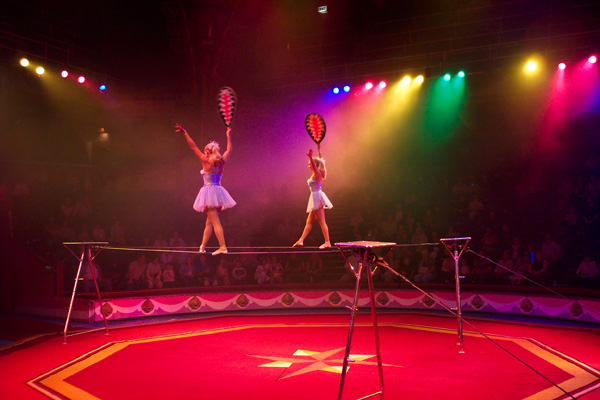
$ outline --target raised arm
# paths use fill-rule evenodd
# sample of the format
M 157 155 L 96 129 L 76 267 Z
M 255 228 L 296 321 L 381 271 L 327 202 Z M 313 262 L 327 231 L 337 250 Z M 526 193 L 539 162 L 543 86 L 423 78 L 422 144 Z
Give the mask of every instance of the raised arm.
M 204 154 L 197 146 L 193 140 L 189 135 L 185 129 L 179 124 L 175 125 L 176 132 L 183 133 L 189 146 L 196 155 L 203 163 L 208 162 L 208 159 Z
M 227 127 L 226 132 L 227 142 L 227 146 L 226 150 L 222 156 L 222 158 L 226 163 L 232 149 L 231 134 L 230 136 L 231 128 L 229 127 Z
M 307 154 L 309 158 L 311 169 L 319 182 L 323 180 L 323 177 L 319 169 L 317 168 L 316 163 L 313 158 L 313 152 L 310 148 Z

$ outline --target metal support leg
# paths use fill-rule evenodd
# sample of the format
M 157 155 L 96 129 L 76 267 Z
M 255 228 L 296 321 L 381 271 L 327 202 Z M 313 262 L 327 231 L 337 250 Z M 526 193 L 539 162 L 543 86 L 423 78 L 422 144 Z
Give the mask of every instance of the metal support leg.
M 376 312 L 376 307 L 372 277 L 373 271 L 370 266 L 371 248 L 389 248 L 388 254 L 396 244 L 394 243 L 359 241 L 360 242 L 336 243 L 340 250 L 342 255 L 348 264 L 351 265 L 343 252 L 343 247 L 352 248 L 358 251 L 359 255 L 362 251 L 362 258 L 359 264 L 358 272 L 355 271 L 356 281 L 354 299 L 352 308 L 348 335 L 345 353 L 343 361 L 342 372 L 338 395 L 338 400 L 342 400 L 344 385 L 348 367 L 352 338 L 353 331 L 358 302 L 358 298 L 360 290 L 360 283 L 363 272 L 367 274 L 370 297 L 372 322 L 374 331 L 380 390 L 379 391 L 363 397 L 359 400 L 365 399 L 373 396 L 380 395 L 380 399 L 384 399 L 384 385 L 379 336 Z
M 358 307 L 358 300 L 360 289 L 360 284 L 362 273 L 365 264 L 361 261 L 359 265 L 358 273 L 356 275 L 356 281 L 354 298 L 352 308 L 346 347 L 343 362 L 342 372 L 338 395 L 338 400 L 342 400 L 343 391 L 348 365 L 351 346 L 352 337 L 354 325 L 356 312 Z
M 106 245 L 106 242 L 66 242 L 63 243 L 72 254 L 79 260 L 79 264 L 74 283 L 63 334 L 63 344 L 67 343 L 66 339 L 68 327 L 78 283 L 83 265 L 87 257 L 87 261 L 92 275 L 100 307 L 100 311 L 103 317 L 105 328 L 105 334 L 108 335 L 108 325 L 106 317 L 103 311 L 103 304 L 100 293 L 95 272 L 93 266 L 93 258 L 91 249 L 92 245 Z M 81 249 L 81 255 L 79 256 L 72 251 L 69 247 L 69 245 L 79 245 Z

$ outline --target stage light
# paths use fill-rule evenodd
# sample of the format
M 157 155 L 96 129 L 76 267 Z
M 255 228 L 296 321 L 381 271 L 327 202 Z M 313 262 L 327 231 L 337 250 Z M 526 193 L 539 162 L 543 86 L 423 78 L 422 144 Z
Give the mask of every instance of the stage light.
M 343 88 L 344 92 L 348 93 L 350 91 L 350 87 L 349 85 L 345 85 Z
M 411 77 L 409 76 L 405 76 L 401 81 L 401 85 L 403 86 L 407 86 L 410 82 L 411 81 Z
M 372 89 L 374 85 L 373 84 L 372 82 L 368 82 L 365 84 L 365 88 L 368 90 Z
M 45 71 L 43 67 L 39 66 L 35 70 L 37 74 L 40 75 L 44 74 Z
M 588 60 L 589 63 L 594 64 L 597 62 L 597 57 L 594 55 L 593 55 L 589 57 Z
M 387 85 L 388 84 L 384 81 L 380 81 L 378 85 L 380 89 L 381 88 L 382 89 L 386 87 Z
M 558 64 L 558 68 L 561 70 L 564 70 L 566 68 L 566 64 L 563 62 L 562 62 Z
M 107 87 L 106 86 L 105 84 L 101 84 L 99 87 L 100 92 L 101 91 L 105 91 Z
M 68 71 L 67 70 L 63 70 L 61 73 L 61 75 L 63 78 L 67 78 L 69 75 Z
M 417 84 L 420 84 L 424 82 L 424 76 L 422 75 L 420 75 L 416 77 L 415 80 Z
M 451 77 L 452 76 L 448 73 L 446 73 L 443 78 L 446 81 L 450 81 Z
M 86 80 L 84 76 L 79 76 L 79 78 L 77 79 L 79 83 L 83 84 L 85 81 Z
M 336 87 L 333 89 L 333 93 L 335 94 L 339 94 L 340 90 L 338 87 Z
M 29 60 L 25 58 L 22 58 L 20 61 L 20 65 L 24 67 L 30 66 L 29 65 Z
M 537 63 L 534 61 L 528 61 L 525 66 L 525 70 L 529 72 L 532 72 L 536 70 L 537 68 Z
M 461 71 L 458 72 L 457 76 L 460 78 L 464 78 L 465 76 L 465 72 L 461 70 Z

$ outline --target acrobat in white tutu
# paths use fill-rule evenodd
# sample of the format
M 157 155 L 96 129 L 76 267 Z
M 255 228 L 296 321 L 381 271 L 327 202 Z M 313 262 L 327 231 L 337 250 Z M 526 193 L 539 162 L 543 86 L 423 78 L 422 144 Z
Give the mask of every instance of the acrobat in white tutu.
M 221 178 L 225 164 L 231 152 L 231 146 L 230 127 L 226 128 L 227 146 L 225 153 L 221 156 L 219 145 L 215 141 L 211 142 L 206 145 L 203 152 L 200 150 L 184 128 L 177 124 L 175 125 L 176 131 L 184 134 L 186 140 L 189 146 L 201 162 L 203 167 L 201 173 L 204 179 L 204 185 L 200 190 L 193 205 L 194 210 L 207 213 L 207 217 L 201 245 L 199 249 L 199 253 L 206 253 L 205 249 L 209 239 L 214 231 L 220 246 L 212 255 L 222 254 L 227 252 L 223 230 L 218 213 L 224 209 L 234 207 L 236 203 L 226 190 L 220 184 Z
M 223 210 L 229 208 L 231 208 L 237 204 L 224 187 L 222 187 L 220 183 L 222 175 L 221 173 L 209 173 L 202 170 L 200 172 L 204 180 L 204 185 L 200 190 L 193 205 L 193 210 L 200 212 L 204 212 L 207 208 L 211 208 L 219 210 Z
M 329 209 L 333 207 L 332 203 L 321 189 L 322 183 L 326 176 L 326 168 L 323 158 L 313 158 L 313 153 L 311 148 L 307 154 L 309 158 L 308 168 L 313 172 L 307 182 L 311 192 L 308 203 L 307 210 L 308 215 L 304 229 L 300 238 L 293 246 L 300 247 L 304 245 L 304 241 L 310 232 L 313 224 L 316 218 L 321 228 L 325 241 L 320 247 L 322 249 L 331 247 L 328 228 L 325 218 L 324 210 Z
M 325 193 L 321 190 L 322 182 L 309 178 L 307 182 L 311 192 L 308 202 L 307 211 L 305 212 L 309 213 L 312 211 L 316 211 L 321 208 L 325 209 L 329 209 L 333 208 L 333 205 Z

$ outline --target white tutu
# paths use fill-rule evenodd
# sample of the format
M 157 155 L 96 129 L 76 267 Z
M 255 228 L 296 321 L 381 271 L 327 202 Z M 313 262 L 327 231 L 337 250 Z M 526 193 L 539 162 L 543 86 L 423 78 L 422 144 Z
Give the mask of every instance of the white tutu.
M 220 185 L 221 174 L 212 174 L 201 171 L 204 178 L 204 185 L 200 190 L 193 205 L 193 210 L 200 212 L 204 212 L 206 208 L 213 208 L 221 210 L 231 208 L 237 204 L 227 191 L 227 190 Z
M 310 178 L 307 182 L 310 189 L 311 193 L 309 197 L 307 209 L 307 213 L 321 209 L 319 208 L 329 209 L 333 208 L 333 205 L 325 193 L 321 191 L 321 182 L 318 182 Z

